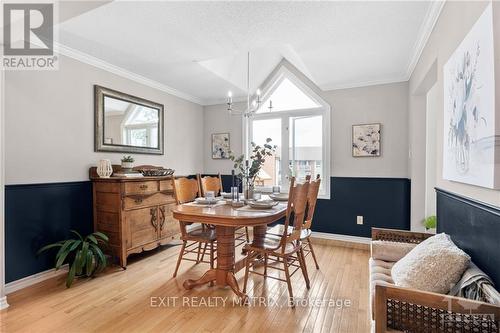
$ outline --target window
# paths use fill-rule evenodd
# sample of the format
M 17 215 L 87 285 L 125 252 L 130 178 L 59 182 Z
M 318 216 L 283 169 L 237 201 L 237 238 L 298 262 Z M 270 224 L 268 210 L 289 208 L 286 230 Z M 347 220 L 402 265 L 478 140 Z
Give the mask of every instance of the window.
M 258 111 L 250 119 L 249 128 L 251 141 L 261 145 L 268 138 L 272 138 L 272 143 L 278 146 L 274 156 L 268 157 L 256 180 L 256 187 L 260 187 L 264 191 L 269 191 L 273 186 L 280 185 L 283 191 L 287 191 L 289 186 L 289 177 L 294 176 L 299 181 L 303 181 L 308 174 L 314 177 L 319 174 L 323 180 L 320 189 L 320 198 L 329 198 L 329 177 L 330 107 L 306 85 L 300 81 L 283 67 L 278 73 L 276 79 L 272 81 L 271 87 L 265 94 L 264 102 Z M 269 110 L 269 104 L 272 100 L 272 106 Z
M 144 106 L 134 106 L 134 108 L 128 112 L 123 122 L 122 127 L 123 136 L 124 140 L 124 144 L 140 147 L 158 147 L 158 129 L 157 125 L 159 120 L 158 117 L 158 111 L 154 109 Z
M 288 79 L 289 78 L 284 77 L 277 87 L 267 99 L 265 104 L 264 102 L 257 112 L 260 113 L 265 112 L 269 112 L 269 101 L 272 101 L 273 108 L 272 106 L 271 112 L 305 109 L 317 108 L 321 106 L 308 96 Z

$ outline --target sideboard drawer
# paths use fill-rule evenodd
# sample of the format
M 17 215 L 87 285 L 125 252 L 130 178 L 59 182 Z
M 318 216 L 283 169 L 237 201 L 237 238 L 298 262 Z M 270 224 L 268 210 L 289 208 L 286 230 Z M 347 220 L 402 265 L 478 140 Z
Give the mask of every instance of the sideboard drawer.
M 138 194 L 156 192 L 158 191 L 158 182 L 156 181 L 145 181 L 143 182 L 129 182 L 125 183 L 125 194 Z
M 150 195 L 131 195 L 124 197 L 124 209 L 126 210 L 139 208 L 143 207 L 159 205 L 170 204 L 176 202 L 172 194 L 157 193 Z
M 160 181 L 160 191 L 173 191 L 173 181 L 171 180 L 163 180 L 165 181 Z

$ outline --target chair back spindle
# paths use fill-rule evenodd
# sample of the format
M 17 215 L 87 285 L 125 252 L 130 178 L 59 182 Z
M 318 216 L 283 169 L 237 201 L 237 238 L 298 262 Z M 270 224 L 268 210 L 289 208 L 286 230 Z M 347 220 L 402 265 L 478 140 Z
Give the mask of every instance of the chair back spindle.
M 282 248 L 282 252 L 284 252 L 287 244 L 294 242 L 300 242 L 301 231 L 306 212 L 309 183 L 299 184 L 295 185 L 295 178 L 292 177 L 290 181 L 289 199 L 288 202 L 283 235 L 281 243 Z M 289 226 L 293 226 L 291 234 L 288 234 L 287 232 Z
M 310 181 L 310 176 L 305 177 L 307 182 L 308 180 L 310 184 L 307 199 L 307 210 L 306 215 L 302 229 L 310 229 L 311 227 L 317 201 L 319 191 L 321 182 L 319 173 L 314 181 Z

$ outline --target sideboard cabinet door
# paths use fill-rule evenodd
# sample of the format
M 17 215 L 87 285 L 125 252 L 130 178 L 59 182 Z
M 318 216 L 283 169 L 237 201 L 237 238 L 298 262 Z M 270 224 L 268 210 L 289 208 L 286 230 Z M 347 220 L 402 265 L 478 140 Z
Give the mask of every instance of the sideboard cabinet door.
M 126 234 L 126 245 L 127 249 L 135 248 L 157 240 L 159 219 L 158 216 L 158 206 L 150 207 L 141 209 L 126 211 L 124 214 L 125 227 L 127 231 Z

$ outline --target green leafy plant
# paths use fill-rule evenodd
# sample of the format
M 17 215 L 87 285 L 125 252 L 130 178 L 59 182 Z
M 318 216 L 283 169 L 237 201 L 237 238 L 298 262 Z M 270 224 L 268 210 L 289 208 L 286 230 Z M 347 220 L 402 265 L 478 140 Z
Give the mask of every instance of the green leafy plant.
M 435 229 L 437 226 L 437 220 L 436 216 L 430 216 L 426 218 L 425 218 L 423 222 L 424 225 L 426 229 Z
M 133 157 L 129 155 L 130 156 L 122 156 L 124 157 L 120 160 L 123 162 L 127 162 L 132 163 L 135 161 Z
M 265 162 L 266 157 L 274 155 L 276 151 L 277 145 L 271 145 L 272 139 L 268 137 L 263 145 L 258 145 L 251 141 L 252 150 L 248 160 L 245 160 L 245 155 L 235 156 L 231 150 L 229 153 L 229 159 L 234 162 L 234 166 L 233 166 L 236 171 L 236 177 L 241 181 L 245 178 L 249 184 L 253 185 L 256 178 L 260 170 Z
M 77 231 L 71 230 L 71 233 L 78 237 L 75 239 L 68 239 L 44 246 L 38 252 L 38 254 L 53 248 L 59 248 L 55 258 L 55 269 L 57 270 L 65 263 L 69 263 L 69 270 L 66 281 L 66 287 L 68 288 L 72 285 L 75 276 L 83 276 L 92 277 L 103 270 L 107 265 L 107 260 L 101 248 L 106 245 L 109 239 L 106 235 L 100 232 L 95 232 L 88 235 L 84 238 Z

